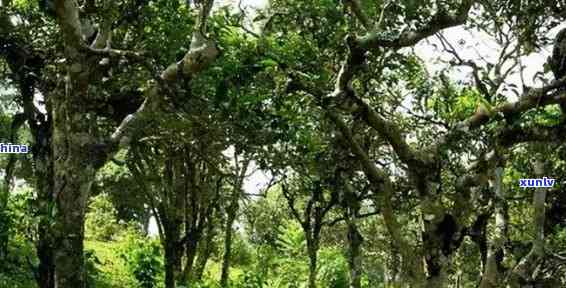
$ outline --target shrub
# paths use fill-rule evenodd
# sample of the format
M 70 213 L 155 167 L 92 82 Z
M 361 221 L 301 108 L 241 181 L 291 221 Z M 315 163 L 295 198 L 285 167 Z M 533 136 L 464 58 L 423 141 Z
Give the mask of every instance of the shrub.
M 126 239 L 124 249 L 121 255 L 125 261 L 129 272 L 134 276 L 140 288 L 150 288 L 157 287 L 158 277 L 163 271 L 163 265 L 161 261 L 162 257 L 160 251 L 160 246 L 158 242 L 144 237 L 141 238 L 134 235 L 129 235 Z
M 86 226 L 85 230 L 86 238 L 101 241 L 108 241 L 113 240 L 118 233 L 122 228 L 118 223 L 116 219 L 116 211 L 108 195 L 104 194 L 94 196 L 89 206 L 89 210 L 86 216 L 85 224 Z
M 328 248 L 322 248 L 319 252 L 319 266 L 320 268 L 318 277 L 322 283 L 322 287 L 326 287 L 345 288 L 349 286 L 348 266 L 347 261 L 343 255 L 338 249 Z
M 241 275 L 240 276 L 231 286 L 234 288 L 261 288 L 266 287 L 267 283 L 265 279 L 259 274 L 255 273 L 252 271 L 247 271 L 247 272 Z

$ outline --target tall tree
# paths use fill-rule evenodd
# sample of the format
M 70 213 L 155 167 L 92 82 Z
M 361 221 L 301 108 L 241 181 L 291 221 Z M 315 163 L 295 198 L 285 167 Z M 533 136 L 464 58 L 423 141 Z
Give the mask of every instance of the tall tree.
M 250 159 L 246 158 L 246 155 L 241 155 L 240 147 L 236 147 L 233 156 L 234 169 L 231 184 L 231 192 L 228 198 L 229 203 L 226 207 L 226 220 L 224 224 L 224 249 L 220 281 L 220 284 L 223 288 L 228 286 L 230 263 L 230 259 L 232 256 L 232 241 L 233 227 L 240 205 L 239 203 L 243 195 L 243 190 L 244 180 L 246 179 L 248 168 L 249 170 Z
M 96 171 L 103 165 L 110 154 L 114 152 L 119 145 L 127 143 L 132 133 L 147 116 L 149 110 L 155 110 L 163 95 L 167 95 L 170 87 L 179 81 L 190 79 L 216 57 L 217 51 L 211 40 L 205 38 L 207 19 L 212 6 L 212 1 L 206 1 L 200 5 L 199 23 L 196 27 L 192 37 L 191 48 L 180 62 L 172 64 L 162 72 L 143 103 L 135 113 L 127 116 L 109 140 L 104 140 L 97 137 L 96 114 L 84 105 L 85 101 L 96 101 L 90 89 L 92 81 L 97 79 L 96 70 L 100 65 L 102 57 L 129 57 L 140 60 L 139 52 L 130 52 L 115 50 L 110 47 L 110 35 L 113 29 L 108 18 L 112 15 L 103 15 L 100 30 L 92 43 L 86 43 L 89 39 L 88 30 L 83 29 L 85 20 L 80 17 L 80 8 L 75 0 L 57 0 L 54 5 L 59 27 L 64 39 L 64 50 L 66 63 L 65 92 L 55 95 L 51 99 L 53 110 L 53 121 L 54 195 L 57 210 L 55 218 L 55 275 L 56 287 L 85 287 L 85 282 L 83 252 L 84 224 L 85 206 Z

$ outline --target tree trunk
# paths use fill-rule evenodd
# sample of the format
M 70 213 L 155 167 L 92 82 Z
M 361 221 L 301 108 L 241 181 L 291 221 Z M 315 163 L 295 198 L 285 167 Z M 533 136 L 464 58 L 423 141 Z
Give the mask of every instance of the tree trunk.
M 66 63 L 65 92 L 50 95 L 53 119 L 53 139 L 52 143 L 54 180 L 53 179 L 54 197 L 56 206 L 54 232 L 55 288 L 85 288 L 85 277 L 83 249 L 85 208 L 96 170 L 102 166 L 106 159 L 106 152 L 98 142 L 96 130 L 96 118 L 84 103 L 92 100 L 89 93 L 90 69 L 95 66 L 96 59 L 84 53 L 82 36 L 78 9 L 76 1 L 69 1 L 57 0 L 55 3 L 58 23 L 64 38 Z
M 55 167 L 54 165 L 55 179 L 54 187 L 56 192 L 55 235 L 54 249 L 55 265 L 55 288 L 85 288 L 85 275 L 83 255 L 84 223 L 85 210 L 91 184 L 94 179 L 94 168 L 89 163 L 91 159 L 85 159 L 85 148 L 77 142 L 81 137 L 78 133 L 66 132 L 56 129 L 54 135 Z M 72 123 L 67 125 L 74 126 Z
M 41 218 L 38 224 L 38 231 L 37 254 L 39 262 L 38 273 L 39 273 L 38 282 L 38 287 L 43 288 L 55 288 L 55 271 L 52 234 L 50 227 L 49 215 L 42 213 Z M 45 205 L 48 203 L 42 203 Z
M 179 251 L 179 227 L 176 225 L 170 225 L 170 224 L 165 227 L 164 251 L 165 250 L 164 260 L 165 264 L 165 288 L 176 288 L 176 281 L 179 269 L 181 263 L 181 259 Z
M 350 273 L 350 288 L 361 288 L 361 275 L 362 273 L 361 268 L 361 264 L 362 260 L 360 248 L 363 241 L 362 235 L 359 232 L 356 223 L 348 219 L 348 236 L 349 250 L 348 261 Z
M 501 263 L 503 260 L 504 250 L 504 246 L 507 241 L 507 215 L 506 192 L 503 188 L 503 167 L 497 167 L 494 172 L 495 174 L 495 181 L 492 185 L 494 190 L 494 196 L 495 216 L 493 236 L 491 237 L 490 242 L 485 259 L 485 263 L 482 276 L 479 287 L 482 288 L 490 288 L 500 286 L 501 274 Z
M 213 240 L 215 235 L 216 235 L 214 227 L 213 215 L 216 213 L 212 212 L 205 217 L 207 217 L 206 227 L 204 241 L 199 247 L 199 251 L 195 266 L 194 273 L 194 279 L 200 280 L 201 279 L 207 263 L 209 258 L 212 253 L 213 247 Z M 214 212 L 217 209 L 213 209 Z
M 38 244 L 37 249 L 37 253 L 39 261 L 39 266 L 38 270 L 39 274 L 38 281 L 38 287 L 43 288 L 54 288 L 55 283 L 55 271 L 53 250 L 51 241 L 47 237 L 45 232 L 40 228 Z
M 55 271 L 53 247 L 53 232 L 51 227 L 53 203 L 53 166 L 51 150 L 51 137 L 50 124 L 48 120 L 42 122 L 42 125 L 32 129 L 35 140 L 33 152 L 34 162 L 36 166 L 36 179 L 38 195 L 38 203 L 40 219 L 38 225 L 38 240 L 36 248 L 39 261 L 39 269 L 38 286 L 41 288 L 51 288 L 55 287 Z
M 167 241 L 166 240 L 165 251 L 165 287 L 168 288 L 174 288 L 176 287 L 175 274 L 177 261 L 176 260 L 177 256 L 176 255 L 176 245 L 171 245 L 171 243 Z
M 201 252 L 197 258 L 197 259 L 194 270 L 194 278 L 195 280 L 199 280 L 201 279 L 211 254 L 212 254 L 212 237 L 207 237 L 205 242 L 203 244 L 204 246 L 205 247 L 201 248 Z
M 97 141 L 94 137 L 94 119 L 85 108 L 84 101 L 88 101 L 88 60 L 81 54 L 72 48 L 67 47 L 68 72 L 65 93 L 53 98 L 53 129 L 54 189 L 54 196 L 56 205 L 55 222 L 55 278 L 55 288 L 85 288 L 85 276 L 83 256 L 84 218 L 87 201 L 97 168 L 101 166 L 99 155 L 95 149 Z
M 318 244 L 311 240 L 312 241 L 307 241 L 307 246 L 309 261 L 309 267 L 308 288 L 316 288 L 317 268 L 317 262 Z
M 238 199 L 234 199 L 228 210 L 228 213 L 225 225 L 225 231 L 224 248 L 222 268 L 221 275 L 220 283 L 221 287 L 227 287 L 228 283 L 231 252 L 232 238 L 232 232 L 233 234 L 232 227 L 234 222 L 238 207 Z
M 181 262 L 184 248 L 184 244 L 181 240 L 181 229 L 184 222 L 185 210 L 185 204 L 186 192 L 184 188 L 184 179 L 182 175 L 182 167 L 183 163 L 180 161 L 172 154 L 166 158 L 163 179 L 163 187 L 164 191 L 163 195 L 167 197 L 166 203 L 163 203 L 160 209 L 160 213 L 165 235 L 164 243 L 165 249 L 165 288 L 176 288 L 176 282 L 180 274 L 182 266 Z
M 183 277 L 182 281 L 187 284 L 194 279 L 194 265 L 195 259 L 197 252 L 200 236 L 198 235 L 190 235 L 193 234 L 198 234 L 196 233 L 192 233 L 188 235 L 186 251 L 186 259 L 185 268 L 183 272 Z
M 443 204 L 440 200 L 440 186 L 439 173 L 428 174 L 428 179 L 423 177 L 417 179 L 417 185 L 421 199 L 420 203 L 423 225 L 422 237 L 423 245 L 424 258 L 427 274 L 425 287 L 446 287 L 448 278 L 448 268 L 450 267 L 453 254 L 459 246 L 463 238 L 462 227 L 454 216 L 447 212 Z
M 86 179 L 94 179 L 90 172 L 81 173 L 81 167 L 70 164 L 56 172 L 58 180 L 55 184 L 56 191 L 60 193 L 56 200 L 57 210 L 55 218 L 56 240 L 54 244 L 55 268 L 55 288 L 70 288 L 74 287 L 81 288 L 85 288 L 85 275 L 83 253 L 84 225 L 84 219 L 86 200 L 90 187 L 90 183 Z M 77 178 L 70 177 L 70 175 L 61 175 L 59 174 L 71 172 L 79 174 Z

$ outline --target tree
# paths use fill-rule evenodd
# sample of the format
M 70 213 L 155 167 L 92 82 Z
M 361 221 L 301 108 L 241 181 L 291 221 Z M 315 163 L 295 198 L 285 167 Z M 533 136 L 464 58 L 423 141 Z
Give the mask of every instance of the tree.
M 220 285 L 225 288 L 228 284 L 229 272 L 231 253 L 233 226 L 235 220 L 239 209 L 239 202 L 242 197 L 242 187 L 248 171 L 250 160 L 248 159 L 241 159 L 239 148 L 236 146 L 233 157 L 234 167 L 233 180 L 231 181 L 231 194 L 228 199 L 229 203 L 226 208 L 226 219 L 224 227 L 225 228 L 224 243 L 224 250 L 220 281 Z
M 264 11 L 247 10 L 244 3 L 213 7 L 213 1 L 102 1 L 80 0 L 32 1 L 0 1 L 0 89 L 7 88 L 11 97 L 0 104 L 0 140 L 31 143 L 31 156 L 4 155 L 0 160 L 5 178 L 0 195 L 0 261 L 13 264 L 0 269 L 0 284 L 19 267 L 36 261 L 13 251 L 34 242 L 39 263 L 37 281 L 41 287 L 84 287 L 87 279 L 83 247 L 86 206 L 91 195 L 108 194 L 120 217 L 146 227 L 151 216 L 156 217 L 164 254 L 166 287 L 208 280 L 207 261 L 222 261 L 221 286 L 246 281 L 257 286 L 307 281 L 309 286 L 330 285 L 324 277 L 317 278 L 317 271 L 345 271 L 348 264 L 351 287 L 386 285 L 420 287 L 472 286 L 489 287 L 564 286 L 564 206 L 559 176 L 565 173 L 563 146 L 566 96 L 559 63 L 563 32 L 554 37 L 565 17 L 561 1 L 494 1 L 474 0 L 444 1 L 272 0 Z M 249 195 L 242 187 L 250 166 L 270 173 L 282 191 L 283 203 L 256 200 L 266 194 Z M 529 189 L 518 186 L 519 178 L 555 177 L 554 187 Z M 230 261 L 238 247 L 257 247 L 244 261 Z M 300 227 L 273 218 L 270 209 L 295 219 Z M 275 256 L 281 238 L 287 238 L 291 252 Z M 19 182 L 33 187 L 33 193 L 17 196 Z M 17 223 L 23 211 L 34 211 L 29 223 Z M 30 200 L 31 209 L 13 204 L 20 196 Z M 241 279 L 230 279 L 230 271 L 248 270 Z M 223 237 L 223 256 L 216 255 L 215 244 Z M 333 265 L 324 260 L 327 254 L 337 258 Z M 246 235 L 232 227 L 241 222 Z M 544 62 L 551 47 L 555 55 Z M 232 148 L 237 156 L 226 155 Z
M 333 191 L 329 194 L 326 186 L 327 176 L 323 175 L 315 174 L 313 178 L 306 176 L 307 179 L 298 179 L 299 183 L 295 191 L 291 192 L 288 188 L 286 184 L 282 184 L 282 188 L 283 194 L 287 200 L 288 206 L 295 220 L 299 222 L 304 232 L 307 245 L 307 250 L 309 261 L 309 270 L 308 287 L 316 287 L 317 261 L 318 251 L 320 247 L 320 237 L 323 226 L 323 221 L 328 212 L 333 208 L 337 201 L 337 194 Z M 307 197 L 304 201 L 304 207 L 300 213 L 296 206 L 297 199 L 301 192 L 307 194 Z
M 65 83 L 65 92 L 53 96 L 51 100 L 54 115 L 53 121 L 54 186 L 57 211 L 55 218 L 55 271 L 56 287 L 84 287 L 83 258 L 83 234 L 85 206 L 96 171 L 103 165 L 109 155 L 130 136 L 135 126 L 147 115 L 149 110 L 157 108 L 160 95 L 167 94 L 168 86 L 172 85 L 180 78 L 187 79 L 205 67 L 217 55 L 217 51 L 211 40 L 207 40 L 204 36 L 207 18 L 212 5 L 212 0 L 201 5 L 200 20 L 192 38 L 191 47 L 181 62 L 173 64 L 161 73 L 155 86 L 151 88 L 141 107 L 133 114 L 128 115 L 108 140 L 102 143 L 91 134 L 96 130 L 93 112 L 82 102 L 95 100 L 89 90 L 92 77 L 97 77 L 96 69 L 99 65 L 101 57 L 121 57 L 125 56 L 140 60 L 140 53 L 114 50 L 110 46 L 110 36 L 112 32 L 111 15 L 104 15 L 99 32 L 92 43 L 84 43 L 87 36 L 83 33 L 78 4 L 74 1 L 54 1 L 58 24 L 64 39 L 64 48 L 67 72 Z M 68 273 L 74 270 L 78 273 Z

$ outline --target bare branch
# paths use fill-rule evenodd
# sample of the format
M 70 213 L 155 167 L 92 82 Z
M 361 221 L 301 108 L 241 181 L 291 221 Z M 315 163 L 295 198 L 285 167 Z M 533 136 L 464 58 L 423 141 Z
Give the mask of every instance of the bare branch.
M 455 57 L 457 62 L 453 64 L 457 65 L 466 66 L 472 68 L 472 74 L 477 88 L 479 92 L 483 95 L 486 100 L 490 101 L 491 95 L 489 91 L 485 86 L 480 77 L 480 67 L 474 62 L 470 60 L 464 60 L 457 52 L 453 45 L 446 39 L 442 33 L 438 33 L 437 36 L 439 40 L 445 51 L 449 53 Z

